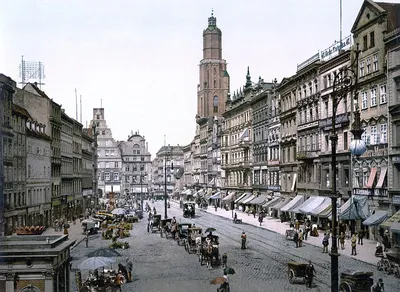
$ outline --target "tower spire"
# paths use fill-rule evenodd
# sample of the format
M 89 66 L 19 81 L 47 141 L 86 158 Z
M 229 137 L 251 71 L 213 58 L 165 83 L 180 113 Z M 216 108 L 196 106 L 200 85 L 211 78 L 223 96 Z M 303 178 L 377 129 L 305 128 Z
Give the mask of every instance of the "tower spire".
M 216 27 L 216 19 L 213 14 L 213 11 L 215 10 L 212 9 L 211 17 L 208 18 L 208 26 L 209 28 L 213 28 Z
M 249 66 L 248 65 L 246 77 L 246 81 L 245 88 L 247 88 L 251 86 L 251 78 L 249 70 Z

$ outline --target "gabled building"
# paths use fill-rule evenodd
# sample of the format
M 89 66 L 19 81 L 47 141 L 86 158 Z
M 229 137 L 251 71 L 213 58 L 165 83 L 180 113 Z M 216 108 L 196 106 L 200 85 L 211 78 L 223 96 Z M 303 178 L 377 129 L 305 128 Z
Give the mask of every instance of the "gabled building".
M 139 199 L 147 197 L 149 194 L 149 182 L 151 178 L 151 155 L 148 150 L 148 144 L 145 139 L 145 137 L 139 134 L 139 131 L 131 134 L 126 141 L 121 141 L 118 145 L 122 161 L 122 188 L 125 194 L 126 194 L 133 198 Z
M 364 132 L 362 137 L 367 145 L 367 151 L 358 159 L 354 159 L 354 178 L 353 185 L 355 194 L 360 193 L 371 198 L 368 203 L 370 212 L 379 209 L 387 209 L 390 202 L 388 195 L 387 183 L 388 153 L 388 121 L 387 76 L 387 51 L 384 40 L 385 34 L 399 27 L 400 23 L 399 13 L 400 4 L 382 3 L 365 0 L 351 30 L 353 34 L 355 44 L 359 44 L 359 48 L 362 52 L 358 63 L 359 95 L 358 105 L 361 111 L 361 121 Z
M 93 108 L 93 118 L 90 123 L 90 129 L 95 126 L 97 134 L 97 155 L 98 164 L 97 171 L 98 179 L 97 181 L 99 193 L 99 197 L 107 198 L 111 199 L 121 194 L 121 182 L 122 162 L 120 150 L 119 146 L 119 142 L 115 141 L 112 135 L 112 131 L 108 126 L 105 117 L 105 112 L 104 108 Z

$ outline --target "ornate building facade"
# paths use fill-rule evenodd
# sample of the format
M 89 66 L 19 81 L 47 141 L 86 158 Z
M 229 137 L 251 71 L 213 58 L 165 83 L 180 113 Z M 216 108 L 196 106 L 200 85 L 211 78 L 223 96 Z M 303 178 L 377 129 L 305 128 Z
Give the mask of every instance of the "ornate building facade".
M 93 118 L 90 123 L 90 128 L 96 127 L 97 143 L 98 147 L 97 148 L 98 163 L 97 172 L 98 177 L 97 179 L 99 192 L 99 196 L 105 198 L 111 198 L 115 195 L 121 193 L 121 184 L 122 162 L 119 143 L 113 139 L 112 132 L 108 126 L 105 117 L 105 112 L 104 108 L 93 108 Z
M 118 146 L 121 154 L 122 164 L 122 186 L 124 193 L 137 198 L 141 198 L 141 196 L 148 196 L 149 192 L 149 183 L 151 179 L 151 155 L 148 150 L 148 144 L 145 139 L 145 137 L 140 135 L 139 132 L 135 132 L 128 137 L 127 141 L 119 142 Z

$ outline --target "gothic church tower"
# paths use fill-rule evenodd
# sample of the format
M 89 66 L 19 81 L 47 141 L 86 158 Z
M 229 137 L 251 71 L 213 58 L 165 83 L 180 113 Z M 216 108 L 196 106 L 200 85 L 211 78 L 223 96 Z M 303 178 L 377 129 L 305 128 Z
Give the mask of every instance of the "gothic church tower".
M 229 89 L 229 85 L 230 79 L 227 70 L 227 65 L 226 60 L 222 59 L 222 33 L 216 24 L 216 19 L 212 13 L 208 20 L 208 27 L 203 32 L 203 58 L 200 62 L 200 82 L 198 85 L 197 118 L 217 116 L 222 116 L 225 110 L 225 105 Z

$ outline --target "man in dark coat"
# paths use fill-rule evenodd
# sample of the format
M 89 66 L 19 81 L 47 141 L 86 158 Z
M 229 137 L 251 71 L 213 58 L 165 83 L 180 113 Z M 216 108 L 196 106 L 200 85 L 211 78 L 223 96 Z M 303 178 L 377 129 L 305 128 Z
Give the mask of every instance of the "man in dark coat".
M 310 288 L 312 287 L 312 282 L 315 275 L 315 270 L 313 265 L 311 261 L 312 260 L 310 260 L 307 266 L 305 271 L 306 277 L 306 286 Z

